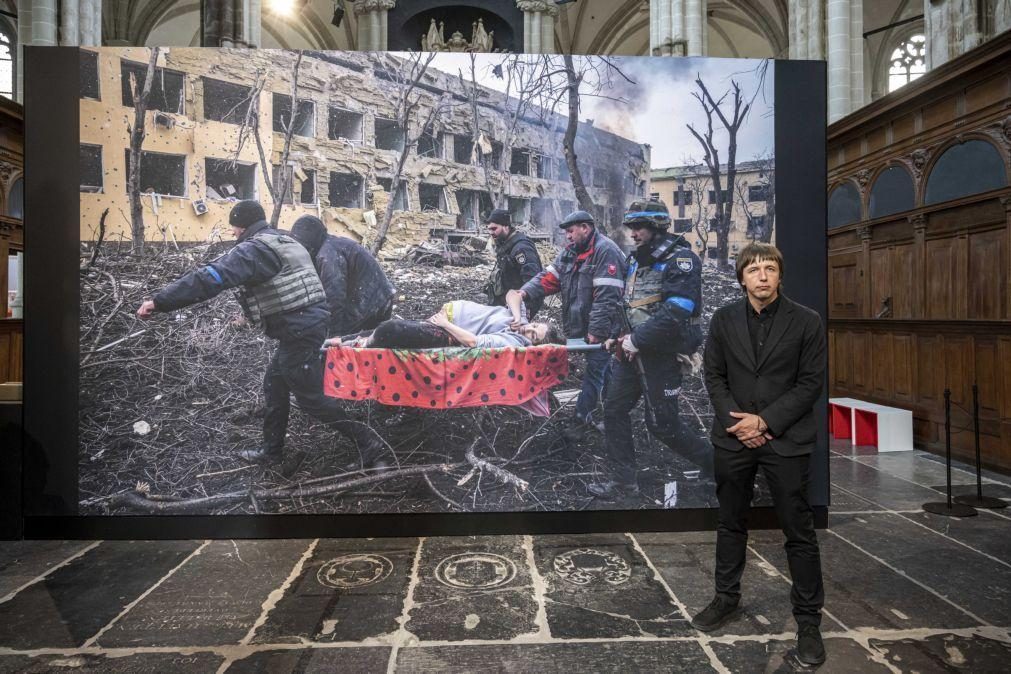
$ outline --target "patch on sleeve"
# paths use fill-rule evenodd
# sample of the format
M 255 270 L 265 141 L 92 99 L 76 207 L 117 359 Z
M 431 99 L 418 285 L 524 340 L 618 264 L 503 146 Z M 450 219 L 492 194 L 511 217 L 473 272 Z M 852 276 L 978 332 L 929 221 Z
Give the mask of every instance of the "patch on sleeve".
M 693 260 L 689 257 L 677 257 L 676 260 L 677 267 L 684 272 L 690 272 L 693 268 Z
M 616 276 L 617 270 L 617 268 L 615 264 L 609 264 L 607 269 L 607 273 L 611 276 Z
M 527 259 L 525 255 L 525 253 L 521 252 L 516 255 L 515 259 L 518 264 L 522 265 L 526 263 Z

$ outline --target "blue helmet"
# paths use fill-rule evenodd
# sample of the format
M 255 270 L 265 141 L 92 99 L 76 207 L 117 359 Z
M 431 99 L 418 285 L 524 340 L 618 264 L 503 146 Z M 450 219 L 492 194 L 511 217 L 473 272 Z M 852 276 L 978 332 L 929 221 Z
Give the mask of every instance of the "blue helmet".
M 671 219 L 667 207 L 662 201 L 655 200 L 635 201 L 630 204 L 623 218 L 623 224 L 628 227 L 649 227 L 659 231 L 666 231 L 671 226 Z

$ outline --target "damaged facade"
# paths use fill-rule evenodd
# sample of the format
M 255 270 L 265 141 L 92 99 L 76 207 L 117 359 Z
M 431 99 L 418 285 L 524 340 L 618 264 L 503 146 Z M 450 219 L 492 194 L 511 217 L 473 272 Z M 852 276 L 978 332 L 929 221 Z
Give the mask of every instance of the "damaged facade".
M 671 231 L 683 234 L 701 257 L 705 248 L 708 256 L 716 256 L 716 234 L 711 221 L 716 211 L 714 189 L 708 168 L 704 165 L 688 165 L 654 169 L 651 178 L 652 193 L 657 194 L 669 208 L 672 221 Z M 739 250 L 752 241 L 775 242 L 775 196 L 774 163 L 770 160 L 755 160 L 737 164 L 729 238 L 729 257 L 734 258 Z M 720 176 L 721 188 L 729 199 L 726 168 L 723 164 Z
M 235 199 L 258 198 L 269 214 L 272 204 L 254 139 L 248 135 L 236 154 L 248 98 L 259 71 L 268 78 L 259 99 L 259 130 L 274 183 L 283 175 L 280 165 L 286 126 L 295 118 L 288 167 L 292 187 L 285 194 L 278 227 L 287 228 L 302 214 L 318 214 L 330 231 L 368 242 L 391 197 L 395 208 L 384 253 L 395 254 L 425 239 L 469 236 L 478 231 L 482 218 L 495 206 L 508 208 L 529 234 L 550 239 L 559 220 L 578 207 L 562 149 L 564 118 L 534 109 L 516 126 L 508 150 L 506 102 L 504 94 L 479 85 L 477 97 L 481 133 L 475 135 L 471 102 L 456 76 L 429 68 L 418 85 L 424 94 L 406 132 L 397 122 L 397 70 L 404 62 L 388 54 L 306 52 L 300 65 L 296 105 L 290 99 L 294 53 L 274 51 L 170 49 L 161 53 L 147 112 L 140 185 L 148 241 L 206 241 L 227 233 L 227 215 Z M 105 238 L 129 237 L 127 182 L 129 127 L 134 116 L 128 75 L 134 72 L 140 88 L 151 51 L 140 48 L 82 50 L 81 97 L 81 239 L 96 240 L 101 212 L 110 207 Z M 582 123 L 576 138 L 576 151 L 587 187 L 606 225 L 616 226 L 627 203 L 649 191 L 649 147 Z M 393 174 L 406 141 L 417 136 L 419 142 L 408 154 L 396 195 L 390 195 Z M 429 128 L 420 128 L 429 110 L 442 105 Z M 498 168 L 485 172 L 480 159 L 483 154 Z

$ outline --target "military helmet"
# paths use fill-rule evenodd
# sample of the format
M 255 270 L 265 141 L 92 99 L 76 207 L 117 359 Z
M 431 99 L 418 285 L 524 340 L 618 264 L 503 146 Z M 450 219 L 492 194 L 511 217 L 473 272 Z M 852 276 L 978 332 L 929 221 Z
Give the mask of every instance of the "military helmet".
M 623 224 L 628 227 L 649 227 L 661 231 L 666 231 L 671 226 L 671 219 L 667 207 L 662 201 L 652 199 L 647 201 L 635 201 L 630 204 L 623 218 Z
M 560 222 L 559 226 L 562 230 L 576 224 L 585 224 L 594 225 L 594 217 L 587 212 L 580 209 L 569 214 Z

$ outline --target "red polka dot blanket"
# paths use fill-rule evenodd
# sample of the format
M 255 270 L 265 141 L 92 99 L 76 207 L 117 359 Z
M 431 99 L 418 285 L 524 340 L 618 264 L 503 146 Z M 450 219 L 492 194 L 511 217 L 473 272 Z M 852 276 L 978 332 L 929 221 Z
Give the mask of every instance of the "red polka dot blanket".
M 547 416 L 547 390 L 563 381 L 568 373 L 568 360 L 565 346 L 543 345 L 524 348 L 456 348 L 421 350 L 410 350 L 333 347 L 328 349 L 323 391 L 327 396 L 347 400 L 375 400 L 384 404 L 439 409 L 493 405 L 519 405 L 536 415 Z

